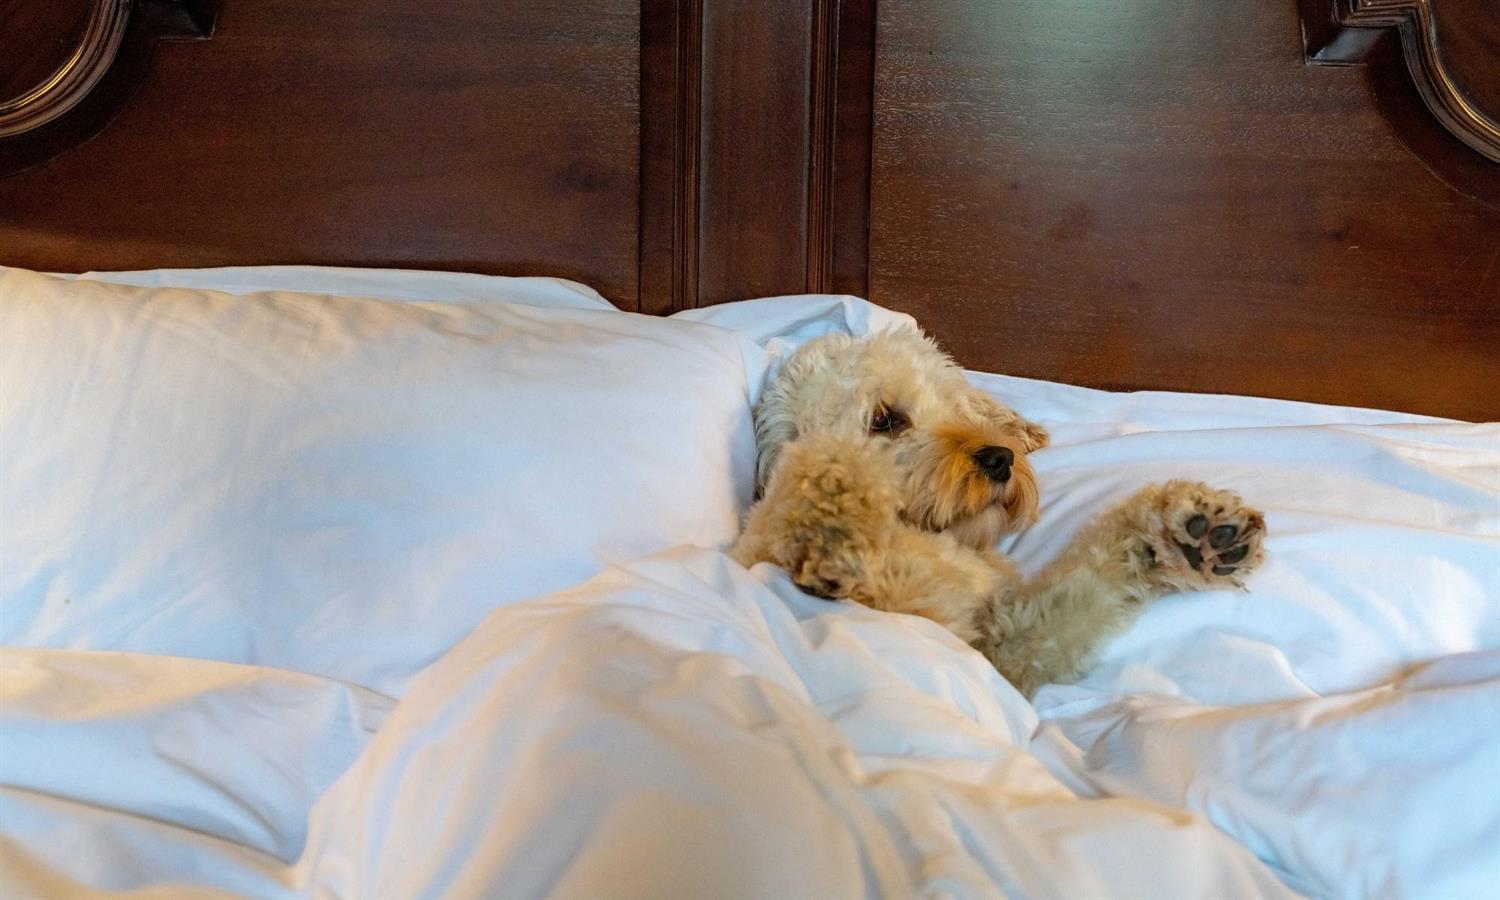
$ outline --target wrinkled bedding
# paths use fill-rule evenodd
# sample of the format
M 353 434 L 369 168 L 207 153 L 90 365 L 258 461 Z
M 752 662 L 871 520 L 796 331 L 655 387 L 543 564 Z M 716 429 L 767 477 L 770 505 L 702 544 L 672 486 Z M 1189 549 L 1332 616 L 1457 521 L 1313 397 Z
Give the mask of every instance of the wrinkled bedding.
M 682 543 L 627 560 L 601 560 L 594 577 L 522 600 L 505 590 L 480 624 L 407 681 L 383 683 L 229 660 L 72 646 L 12 646 L 0 651 L 0 888 L 3 896 L 577 896 L 1486 897 L 1500 881 L 1500 427 L 1263 399 L 1175 394 L 1113 394 L 976 372 L 974 382 L 1051 430 L 1055 444 L 1032 458 L 1042 484 L 1041 523 L 1001 545 L 1031 572 L 1053 557 L 1091 514 L 1150 480 L 1189 476 L 1232 487 L 1267 514 L 1269 558 L 1245 591 L 1165 597 L 1102 651 L 1098 664 L 1079 684 L 1047 686 L 1030 705 L 968 648 L 930 622 L 804 596 L 774 567 L 741 568 L 725 557 L 721 540 Z M 903 318 L 847 297 L 760 300 L 682 316 L 742 337 L 747 404 L 780 355 L 817 333 L 887 327 Z M 588 308 L 588 293 L 558 283 L 482 301 Z M 299 286 L 306 273 L 236 271 L 246 288 L 338 290 L 335 279 Z M 649 520 L 656 498 L 641 494 L 638 516 Z M 422 292 L 410 277 L 393 291 Z

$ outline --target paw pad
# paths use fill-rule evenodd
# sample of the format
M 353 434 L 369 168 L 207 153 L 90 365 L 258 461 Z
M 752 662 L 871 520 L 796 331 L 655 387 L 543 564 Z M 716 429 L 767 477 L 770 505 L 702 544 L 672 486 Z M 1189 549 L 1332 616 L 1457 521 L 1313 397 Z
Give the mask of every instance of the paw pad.
M 1157 500 L 1162 532 L 1148 538 L 1147 565 L 1167 582 L 1185 587 L 1205 588 L 1241 584 L 1263 557 L 1261 541 L 1265 530 L 1263 515 L 1245 505 L 1235 494 L 1192 482 L 1173 482 L 1160 486 Z

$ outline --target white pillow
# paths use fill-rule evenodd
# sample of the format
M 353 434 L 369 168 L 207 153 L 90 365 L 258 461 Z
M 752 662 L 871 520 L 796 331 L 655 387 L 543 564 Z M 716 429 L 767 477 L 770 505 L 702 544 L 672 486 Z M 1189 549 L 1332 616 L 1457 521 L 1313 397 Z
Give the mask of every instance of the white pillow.
M 462 303 L 500 302 L 552 308 L 614 309 L 608 301 L 588 286 L 561 278 L 491 276 L 457 272 L 316 266 L 255 266 L 94 272 L 59 277 L 150 287 L 190 288 L 243 294 L 278 291 L 337 294 L 386 299 Z
M 753 453 L 746 374 L 754 347 L 727 330 L 605 310 L 547 309 L 498 303 L 458 305 L 277 293 L 238 297 L 202 290 L 142 289 L 0 269 L 0 643 L 38 647 L 126 650 L 268 665 L 335 677 L 392 694 L 499 604 L 574 584 L 606 565 L 681 543 L 727 545 L 752 488 Z

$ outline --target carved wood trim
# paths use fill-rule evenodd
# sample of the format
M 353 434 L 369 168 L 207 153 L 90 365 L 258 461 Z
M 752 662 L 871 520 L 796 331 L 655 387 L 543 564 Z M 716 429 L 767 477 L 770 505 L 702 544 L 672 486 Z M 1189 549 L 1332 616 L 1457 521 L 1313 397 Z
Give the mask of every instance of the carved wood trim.
M 1440 45 L 1440 31 L 1433 15 L 1432 0 L 1331 0 L 1302 0 L 1307 57 L 1310 63 L 1345 65 L 1365 62 L 1374 47 L 1380 29 L 1398 29 L 1409 74 L 1432 114 L 1454 135 L 1489 160 L 1500 162 L 1500 121 L 1469 99 L 1446 68 Z
M 699 176 L 702 63 L 702 21 L 704 0 L 642 0 L 640 212 L 639 311 L 654 314 L 666 314 L 697 306 Z
M 25 133 L 58 118 L 77 105 L 99 81 L 115 59 L 124 36 L 132 4 L 131 0 L 95 0 L 81 40 L 68 59 L 46 79 L 18 96 L 0 101 L 0 139 Z
M 810 293 L 828 292 L 832 281 L 833 251 L 833 173 L 835 154 L 837 96 L 839 0 L 815 0 L 812 15 L 812 52 L 810 98 L 810 134 L 808 158 L 808 241 L 806 290 Z
M 145 79 L 156 44 L 162 40 L 205 40 L 213 34 L 219 0 L 97 0 L 79 47 L 53 75 L 19 97 L 0 102 L 0 179 L 30 169 L 82 144 L 106 128 Z
M 831 279 L 821 289 L 861 296 L 869 296 L 869 253 L 873 155 L 877 0 L 840 0 L 837 33 L 837 56 L 835 92 L 832 187 L 827 201 L 832 211 Z
M 703 0 L 681 0 L 680 27 L 682 38 L 679 50 L 678 69 L 679 98 L 675 109 L 677 138 L 676 155 L 678 175 L 674 183 L 673 206 L 676 213 L 676 244 L 680 249 L 675 258 L 673 287 L 674 311 L 698 306 L 700 178 L 702 127 L 702 86 Z
M 660 314 L 754 294 L 837 291 L 862 294 L 867 290 L 870 172 L 873 107 L 875 0 L 810 0 L 766 6 L 740 0 L 643 0 L 642 15 L 640 310 Z M 704 47 L 712 44 L 716 57 L 705 61 Z
M 809 161 L 808 291 L 846 293 L 864 296 L 868 291 L 868 259 L 874 99 L 875 0 L 818 0 L 814 17 L 811 111 L 812 121 Z

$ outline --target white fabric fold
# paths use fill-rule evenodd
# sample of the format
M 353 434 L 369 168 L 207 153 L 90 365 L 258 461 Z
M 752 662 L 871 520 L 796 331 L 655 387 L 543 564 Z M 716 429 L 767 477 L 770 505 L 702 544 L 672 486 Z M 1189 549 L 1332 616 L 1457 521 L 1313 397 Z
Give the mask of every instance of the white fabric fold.
M 500 611 L 418 679 L 365 755 L 318 804 L 296 883 L 319 896 L 926 896 L 1277 896 L 1286 892 L 1271 873 L 1197 815 L 1137 800 L 1080 800 L 1025 751 L 1035 722 L 1033 710 L 974 652 L 931 623 L 807 597 L 769 566 L 748 573 L 717 552 L 684 549 L 620 567 L 574 590 Z

